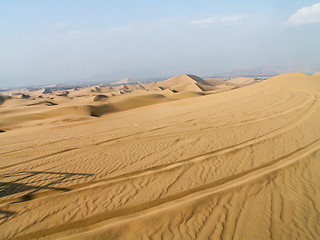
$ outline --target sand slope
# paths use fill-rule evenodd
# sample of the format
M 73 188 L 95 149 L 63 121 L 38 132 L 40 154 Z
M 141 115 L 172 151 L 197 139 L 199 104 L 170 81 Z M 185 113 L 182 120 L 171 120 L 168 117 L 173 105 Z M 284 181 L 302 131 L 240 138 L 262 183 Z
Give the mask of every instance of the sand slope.
M 255 82 L 254 78 L 242 77 L 238 77 L 227 81 L 227 82 L 239 85 L 244 85 L 253 84 Z
M 151 105 L 105 115 L 85 121 L 68 123 L 61 125 L 48 124 L 36 127 L 28 127 L 0 133 L 1 178 L 0 189 L 0 237 L 19 239 L 45 238 L 52 239 L 166 239 L 320 239 L 320 100 L 320 82 L 318 77 L 297 73 L 292 73 L 273 77 L 264 82 L 231 91 Z M 156 95 L 144 97 L 161 100 L 167 97 Z M 145 102 L 142 95 L 137 101 Z
M 204 80 L 194 75 L 188 74 L 181 74 L 183 75 L 176 76 L 167 80 L 160 82 L 158 82 L 158 86 L 167 89 L 173 89 L 177 91 L 207 91 L 212 90 L 212 87 Z
M 77 121 L 87 120 L 91 117 L 99 117 L 105 114 L 137 108 L 158 103 L 211 94 L 232 90 L 238 88 L 238 86 L 214 79 L 206 81 L 194 75 L 187 74 L 183 74 L 161 82 L 156 82 L 145 84 L 120 84 L 109 86 L 101 85 L 76 87 L 72 89 L 65 90 L 54 86 L 49 86 L 35 90 L 21 89 L 13 90 L 5 92 L 6 95 L 0 96 L 0 130 L 5 131 L 33 126 L 43 125 L 58 124 Z M 148 99 L 140 99 L 143 94 Z M 161 96 L 161 101 L 155 96 Z M 128 82 L 126 78 L 122 83 Z M 99 114 L 96 114 L 98 108 Z

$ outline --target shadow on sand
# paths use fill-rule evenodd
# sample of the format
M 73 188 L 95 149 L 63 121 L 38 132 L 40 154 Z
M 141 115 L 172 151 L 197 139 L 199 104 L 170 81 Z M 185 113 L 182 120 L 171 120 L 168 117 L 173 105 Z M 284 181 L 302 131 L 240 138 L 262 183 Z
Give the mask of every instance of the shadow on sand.
M 69 191 L 68 188 L 55 187 L 58 185 L 69 182 L 93 176 L 93 174 L 74 173 L 56 172 L 50 172 L 28 171 L 21 172 L 10 174 L 0 175 L 0 198 L 17 194 L 22 193 L 26 194 L 20 197 L 20 201 L 26 201 L 30 200 L 34 198 L 34 194 L 41 190 L 49 190 L 63 192 Z
M 8 218 L 11 216 L 15 215 L 17 213 L 10 211 L 0 210 L 0 220 Z

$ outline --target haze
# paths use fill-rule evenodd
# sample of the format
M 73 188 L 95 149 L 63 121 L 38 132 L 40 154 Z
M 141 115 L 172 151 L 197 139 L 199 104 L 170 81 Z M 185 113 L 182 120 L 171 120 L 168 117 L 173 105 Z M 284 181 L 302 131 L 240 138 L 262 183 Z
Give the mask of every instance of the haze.
M 168 77 L 184 73 L 190 73 L 202 76 L 209 76 L 238 71 L 249 74 L 258 73 L 270 74 L 297 71 L 309 73 L 320 71 L 320 43 L 320 2 L 316 1 L 268 1 L 263 3 L 256 1 L 103 1 L 0 1 L 0 87 L 4 87 L 84 81 L 115 81 L 127 76 L 135 78 Z
M 169 1 L 11 1 L 0 2 L 0 239 L 42 239 L 87 240 L 170 239 L 185 240 L 230 239 L 263 240 L 320 239 L 320 11 L 320 2 L 308 1 Z

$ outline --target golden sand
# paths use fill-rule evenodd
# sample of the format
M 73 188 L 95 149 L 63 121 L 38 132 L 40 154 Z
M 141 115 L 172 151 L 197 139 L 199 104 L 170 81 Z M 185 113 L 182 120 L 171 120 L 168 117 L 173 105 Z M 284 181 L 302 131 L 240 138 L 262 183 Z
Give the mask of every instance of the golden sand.
M 0 195 L 0 238 L 29 239 L 36 238 L 61 239 L 320 239 L 320 75 L 309 76 L 301 73 L 291 73 L 274 77 L 262 82 L 236 89 L 227 84 L 222 92 L 215 86 L 186 75 L 165 82 L 132 86 L 123 94 L 124 86 L 104 88 L 98 93 L 85 89 L 69 93 L 70 97 L 57 96 L 51 92 L 52 99 L 47 96 L 36 100 L 15 98 L 5 101 L 0 107 L 0 131 L 0 159 L 1 182 Z M 106 101 L 92 101 L 96 94 L 109 95 Z M 45 100 L 53 102 L 58 105 L 49 105 Z M 173 93 L 170 88 L 176 88 L 177 93 Z

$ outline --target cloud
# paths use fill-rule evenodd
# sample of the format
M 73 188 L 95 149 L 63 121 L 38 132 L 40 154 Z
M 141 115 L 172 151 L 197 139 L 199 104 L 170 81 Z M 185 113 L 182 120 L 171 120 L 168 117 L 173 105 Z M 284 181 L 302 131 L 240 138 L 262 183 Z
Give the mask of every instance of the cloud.
M 61 22 L 61 23 L 54 24 L 49 27 L 49 28 L 54 29 L 58 29 L 68 26 L 69 24 L 65 22 Z
M 215 17 L 213 17 L 202 19 L 191 21 L 190 20 L 190 24 L 204 25 L 216 23 L 232 23 L 240 20 L 244 18 L 244 16 L 242 15 L 233 15 L 233 16 Z
M 291 26 L 295 26 L 303 24 L 318 23 L 320 23 L 320 3 L 316 3 L 316 4 L 298 9 L 298 11 L 292 15 L 286 23 L 286 25 Z

